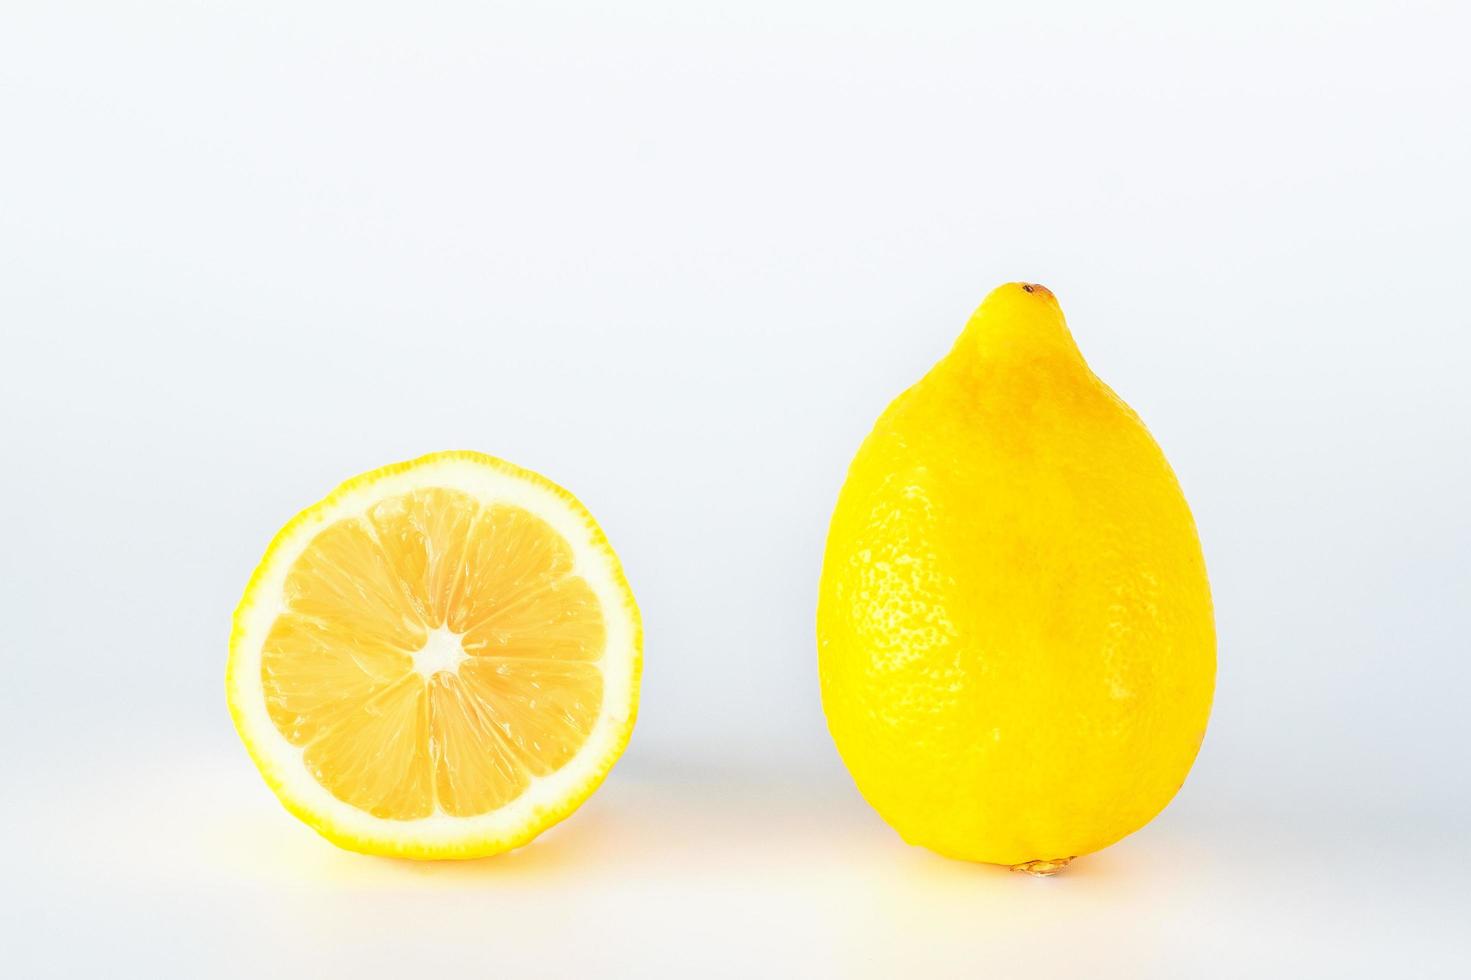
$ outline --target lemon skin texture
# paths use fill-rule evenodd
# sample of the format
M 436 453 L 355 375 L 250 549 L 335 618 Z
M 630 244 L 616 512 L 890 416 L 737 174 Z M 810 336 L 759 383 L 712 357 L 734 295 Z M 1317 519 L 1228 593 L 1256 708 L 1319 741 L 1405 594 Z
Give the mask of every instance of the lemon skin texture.
M 1063 859 L 1099 850 L 1142 827 L 1164 808 L 1182 785 L 1204 736 L 1213 695 L 1216 655 L 1211 597 L 1195 523 L 1171 467 L 1138 416 L 1089 369 L 1074 342 L 1057 301 L 1045 287 L 1013 282 L 985 299 L 948 355 L 885 410 L 853 461 L 832 517 L 821 577 L 817 627 L 821 692 L 830 732 L 861 793 L 905 840 L 954 858 L 1008 865 Z

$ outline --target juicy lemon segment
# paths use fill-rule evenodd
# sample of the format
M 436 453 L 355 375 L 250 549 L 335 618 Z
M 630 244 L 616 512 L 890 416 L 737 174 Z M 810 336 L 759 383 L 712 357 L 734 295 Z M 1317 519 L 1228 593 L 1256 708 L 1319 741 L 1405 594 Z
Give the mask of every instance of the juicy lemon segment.
M 639 617 L 616 558 L 587 512 L 568 494 L 538 476 L 478 454 L 446 452 L 358 477 L 294 520 L 274 542 L 237 611 L 228 682 L 232 710 L 247 747 L 286 806 L 336 843 L 362 851 L 427 857 L 487 855 L 522 843 L 576 807 L 595 787 L 625 745 L 634 717 L 640 654 Z

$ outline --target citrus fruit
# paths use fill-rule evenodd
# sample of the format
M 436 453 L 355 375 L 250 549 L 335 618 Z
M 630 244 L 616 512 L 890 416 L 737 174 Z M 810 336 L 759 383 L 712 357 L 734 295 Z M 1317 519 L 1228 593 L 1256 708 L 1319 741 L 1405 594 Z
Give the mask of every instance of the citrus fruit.
M 523 844 L 576 808 L 594 791 L 621 753 L 634 725 L 641 663 L 641 619 L 618 560 L 594 519 L 570 493 L 534 473 L 487 455 L 446 451 L 369 472 L 348 481 L 291 520 L 269 545 L 235 612 L 227 673 L 228 702 L 237 730 L 266 781 L 289 810 L 330 840 L 354 851 L 418 858 L 462 858 L 493 854 Z
M 1207 574 L 1193 519 L 1170 465 L 1138 416 L 1093 374 L 1079 353 L 1054 296 L 1042 286 L 1005 284 L 986 298 L 948 355 L 886 409 L 851 464 L 831 521 L 823 564 L 817 625 L 821 690 L 830 732 L 861 793 L 905 839 L 949 856 L 1052 874 L 1074 856 L 1096 851 L 1145 825 L 1181 787 L 1202 742 L 1213 695 L 1216 640 Z

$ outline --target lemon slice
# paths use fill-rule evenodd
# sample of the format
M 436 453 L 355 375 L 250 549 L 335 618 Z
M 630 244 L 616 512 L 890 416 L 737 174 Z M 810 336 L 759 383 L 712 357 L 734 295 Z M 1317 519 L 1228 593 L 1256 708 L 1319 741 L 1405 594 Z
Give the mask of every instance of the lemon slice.
M 272 542 L 250 581 L 234 617 L 227 677 L 228 701 L 238 732 L 269 785 L 288 809 L 338 846 L 369 853 L 420 858 L 477 858 L 519 846 L 572 812 L 595 790 L 625 747 L 634 724 L 641 662 L 641 619 L 617 558 L 592 516 L 570 494 L 543 477 L 490 456 L 447 451 L 379 469 L 348 481 L 288 523 Z

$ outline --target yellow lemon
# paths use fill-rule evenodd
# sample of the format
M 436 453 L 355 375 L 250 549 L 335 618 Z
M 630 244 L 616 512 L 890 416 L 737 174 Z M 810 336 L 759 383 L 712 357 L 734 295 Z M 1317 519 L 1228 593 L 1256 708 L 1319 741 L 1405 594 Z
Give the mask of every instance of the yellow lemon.
M 237 730 L 267 782 L 289 810 L 339 846 L 364 852 L 420 858 L 463 858 L 492 854 L 523 844 L 574 810 L 597 787 L 627 744 L 635 718 L 641 661 L 641 620 L 618 560 L 592 516 L 569 493 L 537 474 L 475 452 L 445 452 L 376 470 L 350 480 L 288 523 L 269 546 L 235 613 L 227 674 L 227 696 Z
M 1206 571 L 1193 519 L 1170 466 L 1138 416 L 1088 369 L 1053 295 L 1041 285 L 1008 284 L 987 296 L 948 355 L 887 408 L 853 460 L 831 522 L 822 572 L 817 627 L 822 698 L 831 734 L 861 793 L 906 840 L 949 856 L 1051 874 L 1073 857 L 1100 849 L 1147 824 L 1180 789 L 1204 736 L 1215 683 L 1215 633 Z

